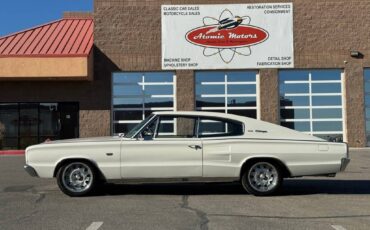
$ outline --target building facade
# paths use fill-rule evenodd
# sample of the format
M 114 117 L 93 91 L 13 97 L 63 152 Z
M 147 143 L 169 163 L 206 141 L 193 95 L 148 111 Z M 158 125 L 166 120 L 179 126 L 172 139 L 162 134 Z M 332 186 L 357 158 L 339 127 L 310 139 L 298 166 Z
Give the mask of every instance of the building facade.
M 346 141 L 353 147 L 364 147 L 370 144 L 370 138 L 366 137 L 370 130 L 370 49 L 370 2 L 366 0 L 347 1 L 343 0 L 245 1 L 239 0 L 231 1 L 192 1 L 182 0 L 176 1 L 154 0 L 143 1 L 131 0 L 95 0 L 93 16 L 94 24 L 93 28 L 94 44 L 89 53 L 87 68 L 91 68 L 91 74 L 87 69 L 84 77 L 62 76 L 58 78 L 51 72 L 49 79 L 35 76 L 28 78 L 14 70 L 15 74 L 0 73 L 0 122 L 2 126 L 0 149 L 22 149 L 28 145 L 50 139 L 109 135 L 125 132 L 153 111 L 164 110 L 199 110 L 223 112 L 252 117 L 281 125 L 334 141 Z M 258 69 L 162 70 L 161 5 L 224 4 L 274 3 L 275 2 L 292 2 L 293 6 L 294 68 L 284 69 L 264 68 Z M 37 55 L 18 57 L 5 52 L 6 46 L 0 53 L 0 66 L 8 58 L 37 58 Z M 86 14 L 70 13 L 64 19 L 91 17 Z M 62 38 L 58 47 L 66 47 Z M 62 55 L 56 57 L 59 61 L 67 57 Z M 60 30 L 61 37 L 67 31 Z

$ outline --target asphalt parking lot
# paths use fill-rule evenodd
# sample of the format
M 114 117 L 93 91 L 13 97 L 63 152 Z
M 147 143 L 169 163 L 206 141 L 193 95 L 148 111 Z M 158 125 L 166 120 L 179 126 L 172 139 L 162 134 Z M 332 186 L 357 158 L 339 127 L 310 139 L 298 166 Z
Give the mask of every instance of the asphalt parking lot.
M 361 229 L 370 229 L 370 150 L 351 150 L 351 162 L 346 171 L 339 174 L 334 178 L 325 178 L 321 177 L 289 179 L 284 182 L 284 187 L 279 195 L 271 197 L 255 197 L 244 193 L 239 184 L 157 184 L 135 185 L 106 185 L 100 194 L 95 196 L 79 198 L 71 198 L 61 193 L 57 187 L 55 180 L 34 178 L 23 172 L 24 156 L 0 156 L 0 229 L 87 229 L 91 230 L 118 229 L 269 229 L 332 229 L 340 230 Z

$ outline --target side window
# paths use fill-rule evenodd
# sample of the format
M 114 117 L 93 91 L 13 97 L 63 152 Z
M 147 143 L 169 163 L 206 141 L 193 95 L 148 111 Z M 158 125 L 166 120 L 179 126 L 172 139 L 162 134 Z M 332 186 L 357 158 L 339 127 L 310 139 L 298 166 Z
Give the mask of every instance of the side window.
M 199 137 L 213 137 L 230 136 L 234 136 L 241 135 L 244 133 L 243 128 L 243 124 L 239 122 L 230 121 L 226 120 L 221 120 L 204 118 L 200 118 L 199 129 Z
M 144 137 L 144 140 L 151 140 L 154 136 L 156 129 L 156 127 L 158 122 L 158 118 L 157 118 L 152 121 L 142 130 L 140 134 L 143 139 Z
M 193 117 L 169 116 L 162 116 L 159 121 L 157 134 L 156 138 L 192 138 L 196 137 L 196 122 L 197 118 Z

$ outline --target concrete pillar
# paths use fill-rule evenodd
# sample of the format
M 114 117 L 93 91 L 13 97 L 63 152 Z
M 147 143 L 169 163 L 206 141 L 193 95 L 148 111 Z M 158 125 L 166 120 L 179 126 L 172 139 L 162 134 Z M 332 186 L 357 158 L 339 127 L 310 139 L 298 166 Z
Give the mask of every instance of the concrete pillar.
M 279 92 L 278 69 L 261 69 L 259 73 L 259 100 L 260 110 L 259 112 L 260 116 L 259 117 L 261 120 L 277 124 L 280 124 Z
M 176 73 L 176 105 L 177 111 L 191 111 L 195 110 L 195 82 L 194 71 L 190 70 L 177 70 Z
M 361 60 L 355 60 L 353 59 L 347 63 L 344 70 L 345 72 L 345 93 L 344 91 L 345 97 L 344 109 L 345 111 L 345 126 L 344 141 L 348 142 L 349 146 L 354 147 L 365 147 L 366 145 L 365 115 L 364 110 L 364 93 L 363 66 Z

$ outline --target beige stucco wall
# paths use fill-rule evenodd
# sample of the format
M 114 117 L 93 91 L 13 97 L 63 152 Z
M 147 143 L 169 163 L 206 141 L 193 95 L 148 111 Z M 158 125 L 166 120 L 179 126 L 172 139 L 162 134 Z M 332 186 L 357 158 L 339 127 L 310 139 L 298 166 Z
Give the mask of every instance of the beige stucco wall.
M 0 58 L 0 79 L 24 80 L 25 79 L 29 80 L 48 79 L 66 79 L 86 80 L 92 78 L 89 75 L 89 68 L 93 68 L 89 64 L 89 59 L 93 58 L 92 57 L 6 57 Z

